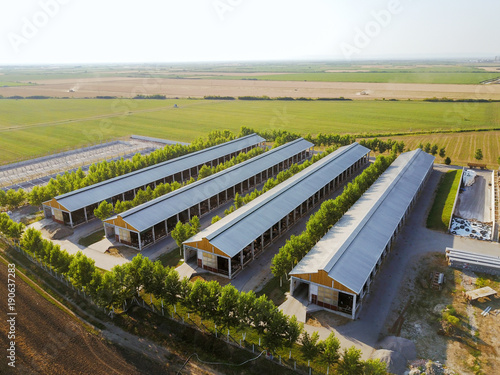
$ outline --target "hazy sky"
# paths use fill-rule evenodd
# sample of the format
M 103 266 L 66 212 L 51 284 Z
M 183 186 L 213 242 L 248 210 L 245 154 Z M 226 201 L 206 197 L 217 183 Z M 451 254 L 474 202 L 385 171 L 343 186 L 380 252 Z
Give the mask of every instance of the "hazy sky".
M 52 63 L 135 62 L 159 62 L 306 59 L 355 60 L 359 59 L 489 57 L 500 55 L 500 0 L 494 0 L 306 0 L 142 0 L 2 0 L 0 4 L 0 64 Z

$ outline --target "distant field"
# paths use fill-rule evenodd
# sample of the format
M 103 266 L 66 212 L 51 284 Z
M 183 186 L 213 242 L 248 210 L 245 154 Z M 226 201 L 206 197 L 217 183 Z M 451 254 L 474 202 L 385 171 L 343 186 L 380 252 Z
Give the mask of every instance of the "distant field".
M 486 132 L 475 132 L 459 133 L 437 134 L 429 134 L 413 136 L 395 136 L 390 138 L 398 141 L 403 140 L 408 149 L 414 149 L 421 143 L 425 145 L 428 142 L 432 144 L 437 144 L 441 147 L 446 147 L 446 153 L 451 159 L 453 165 L 465 165 L 469 162 L 475 162 L 474 155 L 477 148 L 481 148 L 483 152 L 484 157 L 481 163 L 486 163 L 488 167 L 494 169 L 498 168 L 498 157 L 500 157 L 500 131 L 490 131 Z M 435 161 L 443 164 L 443 159 L 437 156 Z
M 500 78 L 500 72 L 476 72 L 472 73 L 430 72 L 423 71 L 411 72 L 386 71 L 388 72 L 353 72 L 309 73 L 272 74 L 244 76 L 246 75 L 221 75 L 211 76 L 179 75 L 162 75 L 159 77 L 168 78 L 188 78 L 238 80 L 255 80 L 278 81 L 303 81 L 326 82 L 357 82 L 380 83 L 411 83 L 434 84 L 478 84 L 483 81 L 496 78 Z
M 259 129 L 281 129 L 301 133 L 346 133 L 355 134 L 409 132 L 485 128 L 500 128 L 500 103 L 473 104 L 465 107 L 460 103 L 435 103 L 411 101 L 294 102 L 282 101 L 219 101 L 197 100 L 132 100 L 128 99 L 102 100 L 91 99 L 9 100 L 0 100 L 0 164 L 8 163 L 66 149 L 103 141 L 132 134 L 138 134 L 182 141 L 190 141 L 215 129 L 229 129 L 237 133 L 242 125 Z M 412 137 L 391 137 L 404 139 L 408 144 L 416 145 L 421 141 L 435 142 L 446 147 L 453 161 L 468 161 L 470 150 L 483 146 L 485 162 L 493 163 L 499 154 L 498 135 L 495 131 L 495 142 L 487 137 L 488 133 L 436 134 Z M 176 103 L 180 108 L 173 108 Z
M 23 86 L 32 85 L 29 83 L 21 82 L 17 82 L 1 81 L 0 79 L 0 87 L 12 87 Z

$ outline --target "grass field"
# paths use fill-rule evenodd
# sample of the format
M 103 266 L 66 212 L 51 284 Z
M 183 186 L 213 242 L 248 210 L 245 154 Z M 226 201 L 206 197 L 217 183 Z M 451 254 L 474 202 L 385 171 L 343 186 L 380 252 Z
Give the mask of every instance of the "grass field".
M 20 82 L 4 81 L 0 80 L 0 87 L 9 87 L 24 86 L 31 85 L 30 83 Z
M 99 231 L 92 233 L 89 235 L 85 237 L 83 237 L 78 240 L 78 244 L 87 247 L 101 240 L 105 237 L 104 229 L 99 230 Z
M 477 148 L 482 148 L 484 158 L 480 162 L 487 164 L 489 168 L 498 168 L 498 157 L 500 157 L 500 131 L 489 131 L 485 132 L 448 133 L 440 134 L 426 134 L 411 136 L 400 136 L 388 137 L 395 140 L 403 141 L 408 149 L 416 149 L 421 142 L 424 146 L 428 142 L 446 148 L 446 156 L 450 157 L 453 165 L 461 165 L 465 166 L 469 162 L 476 162 L 474 155 Z M 443 159 L 436 155 L 436 162 L 443 163 Z
M 453 208 L 455 197 L 460 184 L 461 170 L 454 170 L 446 173 L 442 178 L 438 187 L 435 198 L 427 219 L 427 228 L 443 231 L 447 231 Z
M 161 75 L 161 77 L 168 78 L 196 78 L 215 79 L 238 80 L 245 79 L 275 81 L 304 81 L 327 82 L 361 82 L 384 83 L 411 83 L 434 84 L 478 84 L 483 81 L 495 78 L 500 78 L 500 72 L 460 72 L 456 73 L 452 72 L 432 72 L 420 71 L 410 72 L 391 71 L 381 72 L 375 71 L 373 72 L 336 72 L 298 73 L 255 75 L 250 76 L 238 75 L 195 76 L 191 75 Z
M 472 104 L 464 107 L 462 103 L 435 103 L 416 101 L 362 101 L 342 102 L 234 101 L 182 100 L 136 100 L 124 99 L 108 100 L 86 99 L 55 99 L 51 100 L 0 100 L 0 163 L 8 163 L 70 148 L 74 148 L 132 134 L 138 134 L 182 141 L 190 141 L 215 129 L 227 129 L 238 132 L 242 125 L 262 130 L 282 129 L 300 133 L 342 133 L 359 134 L 427 131 L 432 132 L 462 129 L 489 128 L 500 128 L 500 103 Z M 456 161 L 464 159 L 469 150 L 482 146 L 485 160 L 496 160 L 499 146 L 485 137 L 487 133 L 478 133 L 475 142 L 467 149 L 465 142 L 459 147 L 463 155 Z M 429 136 L 405 137 L 405 142 L 416 144 L 422 139 L 450 137 L 447 144 L 443 144 L 447 138 L 437 143 L 447 147 L 449 153 L 456 144 L 451 137 L 462 136 L 453 134 L 436 135 Z M 464 139 L 470 136 L 476 136 L 471 132 Z M 173 108 L 174 102 L 180 108 Z

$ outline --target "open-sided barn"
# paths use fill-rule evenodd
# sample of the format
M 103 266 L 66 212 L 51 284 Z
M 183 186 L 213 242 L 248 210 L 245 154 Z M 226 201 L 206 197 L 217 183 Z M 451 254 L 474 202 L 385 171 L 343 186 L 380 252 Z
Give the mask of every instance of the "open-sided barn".
M 308 301 L 353 319 L 358 315 L 365 297 L 383 261 L 390 251 L 412 208 L 432 169 L 434 157 L 418 149 L 400 155 L 379 178 L 330 230 L 290 272 L 291 280 L 290 290 L 292 294 L 300 288 L 308 288 Z

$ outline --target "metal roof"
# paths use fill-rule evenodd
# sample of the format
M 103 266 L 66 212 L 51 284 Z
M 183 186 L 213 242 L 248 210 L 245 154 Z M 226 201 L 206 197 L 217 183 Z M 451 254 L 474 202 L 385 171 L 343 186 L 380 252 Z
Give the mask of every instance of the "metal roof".
M 71 192 L 58 196 L 55 198 L 59 203 L 70 211 L 74 211 L 90 205 L 97 203 L 136 188 L 142 187 L 148 184 L 174 174 L 216 159 L 240 150 L 247 147 L 252 146 L 266 140 L 256 134 L 252 134 L 247 136 L 240 138 L 163 162 L 120 176 Z
M 297 265 L 289 275 L 315 273 L 321 270 L 326 271 L 330 277 L 358 294 L 362 291 L 364 285 L 381 256 L 387 244 L 398 225 L 405 211 L 421 185 L 433 163 L 434 157 L 419 149 L 400 155 L 379 178 Z
M 172 192 L 124 212 L 118 215 L 124 219 L 128 224 L 140 231 L 147 229 L 219 193 L 224 191 L 238 183 L 242 182 L 271 167 L 301 152 L 313 147 L 312 143 L 301 138 L 266 152 L 244 162 L 238 164 L 227 169 L 183 187 Z
M 204 238 L 208 239 L 210 243 L 231 257 L 235 255 L 247 246 L 254 240 L 328 183 L 339 175 L 370 151 L 370 150 L 356 143 L 340 148 L 252 201 L 184 242 L 189 243 L 200 241 Z

